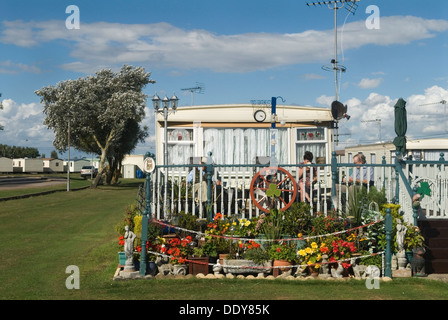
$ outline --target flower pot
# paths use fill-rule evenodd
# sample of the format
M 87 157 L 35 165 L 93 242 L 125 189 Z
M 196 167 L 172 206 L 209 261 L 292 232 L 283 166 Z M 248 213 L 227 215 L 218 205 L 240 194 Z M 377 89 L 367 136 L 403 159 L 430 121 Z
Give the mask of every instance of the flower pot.
M 267 261 L 262 265 L 257 264 L 253 260 L 241 259 L 223 259 L 223 269 L 224 273 L 239 274 L 252 274 L 263 273 L 267 274 L 271 272 L 272 261 Z
M 179 264 L 177 265 L 172 265 L 172 268 L 171 273 L 174 275 L 186 275 L 187 273 L 187 265 L 185 264 Z
M 208 257 L 189 257 L 188 260 L 188 267 L 189 265 L 188 272 L 190 274 L 196 275 L 200 273 L 201 273 L 205 275 L 209 273 L 210 272 L 210 268 L 209 264 L 210 262 L 210 258 Z
M 119 264 L 120 266 L 124 266 L 126 262 L 126 259 L 125 252 L 118 252 Z
M 223 264 L 223 260 L 227 258 L 228 254 L 219 254 L 219 261 L 222 266 Z
M 274 270 L 273 268 L 273 273 L 274 277 L 279 275 L 285 272 L 287 272 L 291 270 L 291 262 L 290 262 L 286 260 L 274 260 L 273 264 Z

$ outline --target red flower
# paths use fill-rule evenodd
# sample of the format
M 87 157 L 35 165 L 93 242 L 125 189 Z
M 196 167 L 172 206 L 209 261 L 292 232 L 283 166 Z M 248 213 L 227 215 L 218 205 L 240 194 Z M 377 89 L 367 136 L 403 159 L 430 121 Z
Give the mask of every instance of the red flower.
M 275 250 L 279 253 L 281 252 L 281 248 L 279 247 Z

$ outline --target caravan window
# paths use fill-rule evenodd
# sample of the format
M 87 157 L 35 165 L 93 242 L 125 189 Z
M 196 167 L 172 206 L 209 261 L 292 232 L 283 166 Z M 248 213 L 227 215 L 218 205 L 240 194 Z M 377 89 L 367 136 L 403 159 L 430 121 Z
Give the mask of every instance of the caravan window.
M 301 163 L 303 160 L 303 156 L 306 151 L 311 151 L 314 157 L 313 162 L 315 163 L 317 157 L 326 157 L 327 143 L 327 133 L 325 128 L 309 127 L 311 128 L 296 128 L 296 163 Z

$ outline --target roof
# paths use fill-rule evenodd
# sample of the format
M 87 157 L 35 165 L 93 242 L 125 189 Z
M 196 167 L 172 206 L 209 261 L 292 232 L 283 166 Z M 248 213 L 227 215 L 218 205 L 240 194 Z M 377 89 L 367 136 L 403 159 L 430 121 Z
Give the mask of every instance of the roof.
M 179 107 L 175 112 L 170 114 L 168 118 L 169 122 L 193 122 L 197 121 L 212 122 L 255 122 L 253 115 L 256 110 L 263 109 L 267 116 L 264 122 L 269 124 L 270 120 L 271 107 L 263 105 L 241 104 L 228 104 L 224 105 L 213 105 L 189 106 Z M 277 115 L 277 122 L 283 121 L 291 123 L 313 122 L 317 121 L 322 122 L 333 120 L 330 108 L 325 108 L 306 106 L 282 105 L 277 105 L 276 113 Z M 158 122 L 164 120 L 163 114 L 157 113 L 156 118 Z

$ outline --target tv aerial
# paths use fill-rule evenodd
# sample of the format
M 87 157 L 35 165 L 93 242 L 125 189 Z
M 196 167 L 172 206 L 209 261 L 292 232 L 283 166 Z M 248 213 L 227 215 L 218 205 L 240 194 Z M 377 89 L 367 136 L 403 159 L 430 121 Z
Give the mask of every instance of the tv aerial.
M 440 100 L 442 101 L 431 103 L 421 104 L 418 106 L 434 105 L 439 104 L 443 104 L 444 106 L 444 112 L 445 132 L 448 132 L 447 124 L 446 113 L 446 107 L 447 101 L 445 100 Z
M 356 10 L 358 6 L 356 2 L 362 1 L 360 0 L 334 0 L 330 1 L 318 1 L 305 4 L 308 6 L 318 6 L 327 5 L 328 8 L 334 10 L 334 57 L 331 61 L 332 66 L 322 66 L 322 69 L 326 71 L 334 71 L 335 75 L 335 100 L 338 101 L 338 73 L 345 73 L 347 69 L 346 67 L 338 64 L 337 45 L 337 10 L 344 8 L 354 15 Z
M 194 93 L 203 94 L 205 89 L 205 87 L 203 83 L 200 83 L 196 82 L 196 86 L 195 87 L 185 88 L 180 90 L 185 91 L 189 91 L 191 94 L 191 104 L 193 107 L 194 103 Z

